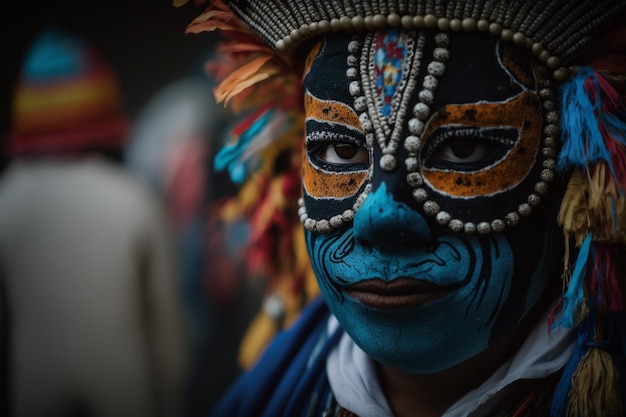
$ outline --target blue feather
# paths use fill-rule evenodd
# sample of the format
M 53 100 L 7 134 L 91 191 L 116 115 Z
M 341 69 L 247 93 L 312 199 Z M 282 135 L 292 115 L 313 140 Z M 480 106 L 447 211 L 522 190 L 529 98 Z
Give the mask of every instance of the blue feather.
M 612 162 L 612 153 L 606 141 L 613 140 L 618 142 L 619 146 L 626 146 L 626 125 L 622 119 L 624 115 L 618 110 L 614 109 L 616 114 L 606 112 L 602 96 L 602 89 L 596 73 L 589 67 L 581 67 L 575 77 L 569 82 L 565 84 L 560 88 L 562 105 L 561 132 L 562 148 L 557 163 L 557 170 L 565 172 L 578 167 L 585 167 L 600 161 L 606 162 L 613 176 L 617 175 Z M 590 80 L 592 87 L 584 85 Z M 605 129 L 606 135 L 604 135 L 600 125 Z
M 610 153 L 604 144 L 604 139 L 598 127 L 598 112 L 601 112 L 601 101 L 599 97 L 599 86 L 593 70 L 588 67 L 581 67 L 576 75 L 572 80 L 561 87 L 562 112 L 561 125 L 563 146 L 557 164 L 557 169 L 563 172 L 576 167 L 583 167 L 590 163 L 597 161 L 601 159 L 610 161 Z M 596 97 L 598 98 L 594 104 L 585 88 L 585 84 L 588 79 L 592 79 L 597 92 Z
M 587 262 L 589 258 L 592 240 L 592 234 L 588 233 L 583 242 L 579 251 L 571 280 L 563 297 L 564 304 L 562 318 L 552 326 L 553 328 L 560 327 L 572 327 L 583 303 L 584 291 L 583 286 Z
M 271 119 L 275 110 L 270 109 L 253 122 L 248 129 L 244 132 L 231 144 L 227 145 L 218 152 L 214 161 L 215 169 L 219 171 L 227 168 L 231 179 L 237 184 L 243 183 L 251 172 L 255 172 L 261 164 L 258 154 L 247 152 L 254 140 L 264 129 Z

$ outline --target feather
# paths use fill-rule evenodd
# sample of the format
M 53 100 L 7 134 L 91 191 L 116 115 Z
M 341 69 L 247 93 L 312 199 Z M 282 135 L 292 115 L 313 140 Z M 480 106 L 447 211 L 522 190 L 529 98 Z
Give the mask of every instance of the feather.
M 568 286 L 567 290 L 563 296 L 563 313 L 561 319 L 552 327 L 571 327 L 580 320 L 583 313 L 584 293 L 584 280 L 590 253 L 592 240 L 592 235 L 588 234 L 584 240 L 579 252 L 572 276 L 571 281 Z

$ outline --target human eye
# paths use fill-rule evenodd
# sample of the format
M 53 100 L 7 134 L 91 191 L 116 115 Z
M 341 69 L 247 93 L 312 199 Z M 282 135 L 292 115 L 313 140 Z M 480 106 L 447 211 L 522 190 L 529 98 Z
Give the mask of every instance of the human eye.
M 369 153 L 362 142 L 357 138 L 352 137 L 348 135 L 333 133 L 326 131 L 321 132 L 309 132 L 307 135 L 307 147 L 309 155 L 322 167 L 332 169 L 363 169 L 363 167 L 369 165 Z
M 423 158 L 426 167 L 433 168 L 451 168 L 468 171 L 479 169 L 496 161 L 512 149 L 519 135 L 518 130 L 511 128 L 473 128 L 448 127 L 437 129 L 428 140 Z
M 332 164 L 365 164 L 369 162 L 369 156 L 366 150 L 353 143 L 347 142 L 331 142 L 321 147 L 321 153 L 320 157 L 325 161 Z

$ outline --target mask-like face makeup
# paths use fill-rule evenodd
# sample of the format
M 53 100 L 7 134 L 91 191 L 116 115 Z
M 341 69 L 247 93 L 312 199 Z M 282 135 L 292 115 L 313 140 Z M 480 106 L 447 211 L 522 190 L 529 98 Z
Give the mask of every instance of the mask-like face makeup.
M 558 120 L 550 84 L 526 51 L 486 35 L 387 30 L 356 37 L 333 34 L 314 47 L 307 60 L 307 72 L 304 80 L 307 136 L 301 216 L 306 227 L 307 246 L 320 287 L 329 306 L 352 339 L 376 361 L 413 373 L 430 373 L 449 368 L 491 347 L 522 320 L 540 297 L 559 256 L 550 252 L 558 249 L 549 185 L 552 181 Z

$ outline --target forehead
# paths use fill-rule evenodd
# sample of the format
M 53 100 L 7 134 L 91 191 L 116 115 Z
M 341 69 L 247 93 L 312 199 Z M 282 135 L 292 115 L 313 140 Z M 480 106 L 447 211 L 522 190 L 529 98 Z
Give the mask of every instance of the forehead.
M 445 71 L 445 82 L 440 83 L 432 108 L 434 110 L 450 103 L 474 103 L 482 101 L 503 101 L 526 89 L 533 89 L 535 82 L 531 65 L 531 55 L 528 50 L 508 42 L 503 42 L 498 38 L 481 33 L 450 33 L 448 46 L 449 56 Z M 372 61 L 376 60 L 383 61 L 388 71 L 406 72 L 407 39 L 402 34 L 411 38 L 408 43 L 413 49 L 412 53 L 416 53 L 423 57 L 431 57 L 436 47 L 435 34 L 426 32 L 424 42 L 419 49 L 414 45 L 412 32 L 394 31 L 378 31 L 369 50 L 350 51 L 350 46 L 353 39 L 362 40 L 365 35 L 354 36 L 349 34 L 331 34 L 312 47 L 307 58 L 304 88 L 318 97 L 325 95 L 348 104 L 353 100 L 346 87 L 350 77 L 346 74 L 349 68 L 360 63 L 351 61 L 362 53 L 379 54 L 372 57 Z M 415 76 L 420 80 L 427 72 L 427 66 L 423 65 Z

